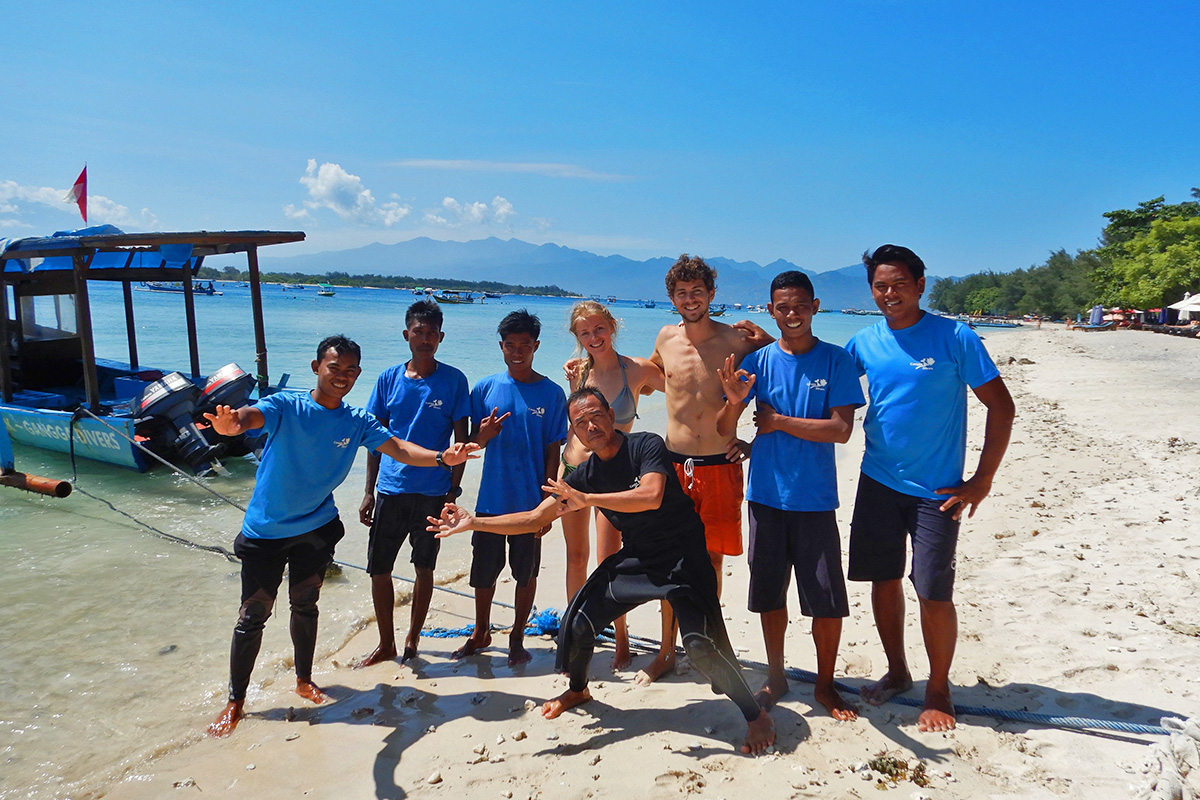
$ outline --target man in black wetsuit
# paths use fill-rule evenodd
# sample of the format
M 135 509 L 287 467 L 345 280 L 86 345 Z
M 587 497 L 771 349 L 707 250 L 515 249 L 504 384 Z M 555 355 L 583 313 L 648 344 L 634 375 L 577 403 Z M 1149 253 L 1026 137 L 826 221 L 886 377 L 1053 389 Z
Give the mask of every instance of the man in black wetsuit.
M 727 636 L 717 595 L 716 576 L 706 550 L 704 527 L 691 500 L 683 493 L 663 439 L 648 431 L 627 434 L 614 430 L 613 413 L 601 392 L 587 386 L 572 394 L 567 404 L 569 422 L 575 435 L 595 453 L 563 481 L 551 480 L 544 490 L 554 493 L 530 511 L 478 519 L 460 507 L 447 503 L 440 519 L 430 518 L 431 528 L 441 537 L 475 529 L 511 536 L 541 528 L 563 513 L 597 506 L 622 534 L 623 548 L 599 565 L 572 601 L 562 621 L 556 667 L 569 673 L 570 689 L 543 705 L 542 713 L 548 720 L 591 699 L 587 686 L 588 670 L 597 634 L 618 617 L 649 600 L 667 599 L 675 610 L 685 648 L 693 665 L 707 676 L 716 690 L 727 695 L 738 705 L 749 726 L 742 753 L 760 753 L 773 743 L 775 734 L 771 718 L 758 705 L 744 680 Z

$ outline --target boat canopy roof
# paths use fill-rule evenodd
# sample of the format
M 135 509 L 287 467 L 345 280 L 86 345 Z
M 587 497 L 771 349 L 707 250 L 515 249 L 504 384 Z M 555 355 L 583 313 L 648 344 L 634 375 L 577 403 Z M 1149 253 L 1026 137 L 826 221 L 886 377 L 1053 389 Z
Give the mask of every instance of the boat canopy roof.
M 139 279 L 148 279 L 147 272 L 161 272 L 164 276 L 197 271 L 203 258 L 208 256 L 244 252 L 261 246 L 305 240 L 304 232 L 245 231 L 126 233 L 111 225 L 102 225 L 71 231 L 56 232 L 52 236 L 0 240 L 0 272 L 13 279 L 21 274 L 59 272 L 73 270 L 75 257 L 85 258 L 89 279 L 128 280 L 136 270 Z

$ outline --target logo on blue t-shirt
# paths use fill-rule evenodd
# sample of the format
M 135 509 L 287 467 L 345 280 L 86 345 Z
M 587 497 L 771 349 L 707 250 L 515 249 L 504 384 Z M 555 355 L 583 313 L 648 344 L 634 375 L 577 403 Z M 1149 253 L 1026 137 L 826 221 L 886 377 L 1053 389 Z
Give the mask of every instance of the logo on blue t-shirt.
M 817 391 L 825 391 L 827 386 L 827 379 L 817 379 L 808 383 L 808 388 Z
M 434 399 L 426 402 L 426 407 L 433 409 L 441 409 L 443 406 L 443 401 L 440 399 Z
M 348 437 L 340 440 L 336 440 L 332 443 L 337 447 L 340 448 L 347 448 L 351 440 Z
M 545 413 L 545 407 L 532 407 L 528 409 L 532 415 L 539 417 L 543 417 Z
M 935 360 L 933 357 L 928 357 L 916 362 L 910 362 L 910 365 L 914 367 L 918 370 L 932 370 Z

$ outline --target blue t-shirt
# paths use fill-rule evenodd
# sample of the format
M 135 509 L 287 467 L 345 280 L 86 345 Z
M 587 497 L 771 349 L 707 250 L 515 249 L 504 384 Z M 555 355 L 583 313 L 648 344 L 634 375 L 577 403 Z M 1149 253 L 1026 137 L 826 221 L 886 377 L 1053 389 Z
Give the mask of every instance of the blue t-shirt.
M 741 368 L 758 377 L 746 401 L 757 398 L 760 404 L 765 402 L 783 416 L 826 420 L 834 407 L 864 405 L 864 400 L 856 366 L 846 350 L 820 340 L 809 352 L 797 356 L 784 352 L 777 342 L 750 354 L 741 362 Z M 805 440 L 782 431 L 773 431 L 755 437 L 749 468 L 747 500 L 787 511 L 829 511 L 838 508 L 834 444 Z
M 566 398 L 562 389 L 547 377 L 533 383 L 517 382 L 505 372 L 481 379 L 471 391 L 471 417 L 476 426 L 497 407 L 500 415 L 511 411 L 511 416 L 503 422 L 501 432 L 486 444 L 476 512 L 493 515 L 525 511 L 535 508 L 542 500 L 541 487 L 546 481 L 545 454 L 549 446 L 564 441 L 567 433 Z
M 467 418 L 470 413 L 470 398 L 468 382 L 464 374 L 455 368 L 439 362 L 434 372 L 425 378 L 410 378 L 405 374 L 406 364 L 392 366 L 379 375 L 365 409 L 377 417 L 396 437 L 435 451 L 441 451 L 449 446 L 455 421 Z M 445 495 L 451 487 L 451 472 L 440 467 L 421 467 L 404 464 L 384 454 L 381 458 L 376 487 L 380 493 L 392 495 L 410 493 L 437 496 Z
M 938 499 L 935 489 L 958 486 L 963 480 L 966 437 L 966 388 L 978 388 L 1000 375 L 979 338 L 966 324 L 925 312 L 921 320 L 906 329 L 892 330 L 884 320 L 855 334 L 846 347 L 861 373 L 867 376 L 870 402 L 864 424 L 866 444 L 861 471 L 871 478 L 899 492 L 929 499 Z
M 278 539 L 302 535 L 330 522 L 338 516 L 332 492 L 348 475 L 360 446 L 374 450 L 391 438 L 391 434 L 372 416 L 362 409 L 343 404 L 338 409 L 327 409 L 313 400 L 309 392 L 282 391 L 261 400 L 254 406 L 264 415 L 266 439 L 256 477 L 256 484 L 245 515 L 242 532 L 248 538 Z

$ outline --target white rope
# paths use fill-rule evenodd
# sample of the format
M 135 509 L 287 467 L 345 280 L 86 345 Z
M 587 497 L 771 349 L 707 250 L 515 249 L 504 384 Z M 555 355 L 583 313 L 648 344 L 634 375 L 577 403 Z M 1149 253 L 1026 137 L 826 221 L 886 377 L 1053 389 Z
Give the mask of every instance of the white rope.
M 1171 732 L 1169 739 L 1154 744 L 1142 769 L 1145 779 L 1144 784 L 1135 790 L 1134 800 L 1200 800 L 1200 718 L 1191 718 L 1186 721 L 1176 718 L 1164 717 L 1160 724 Z

